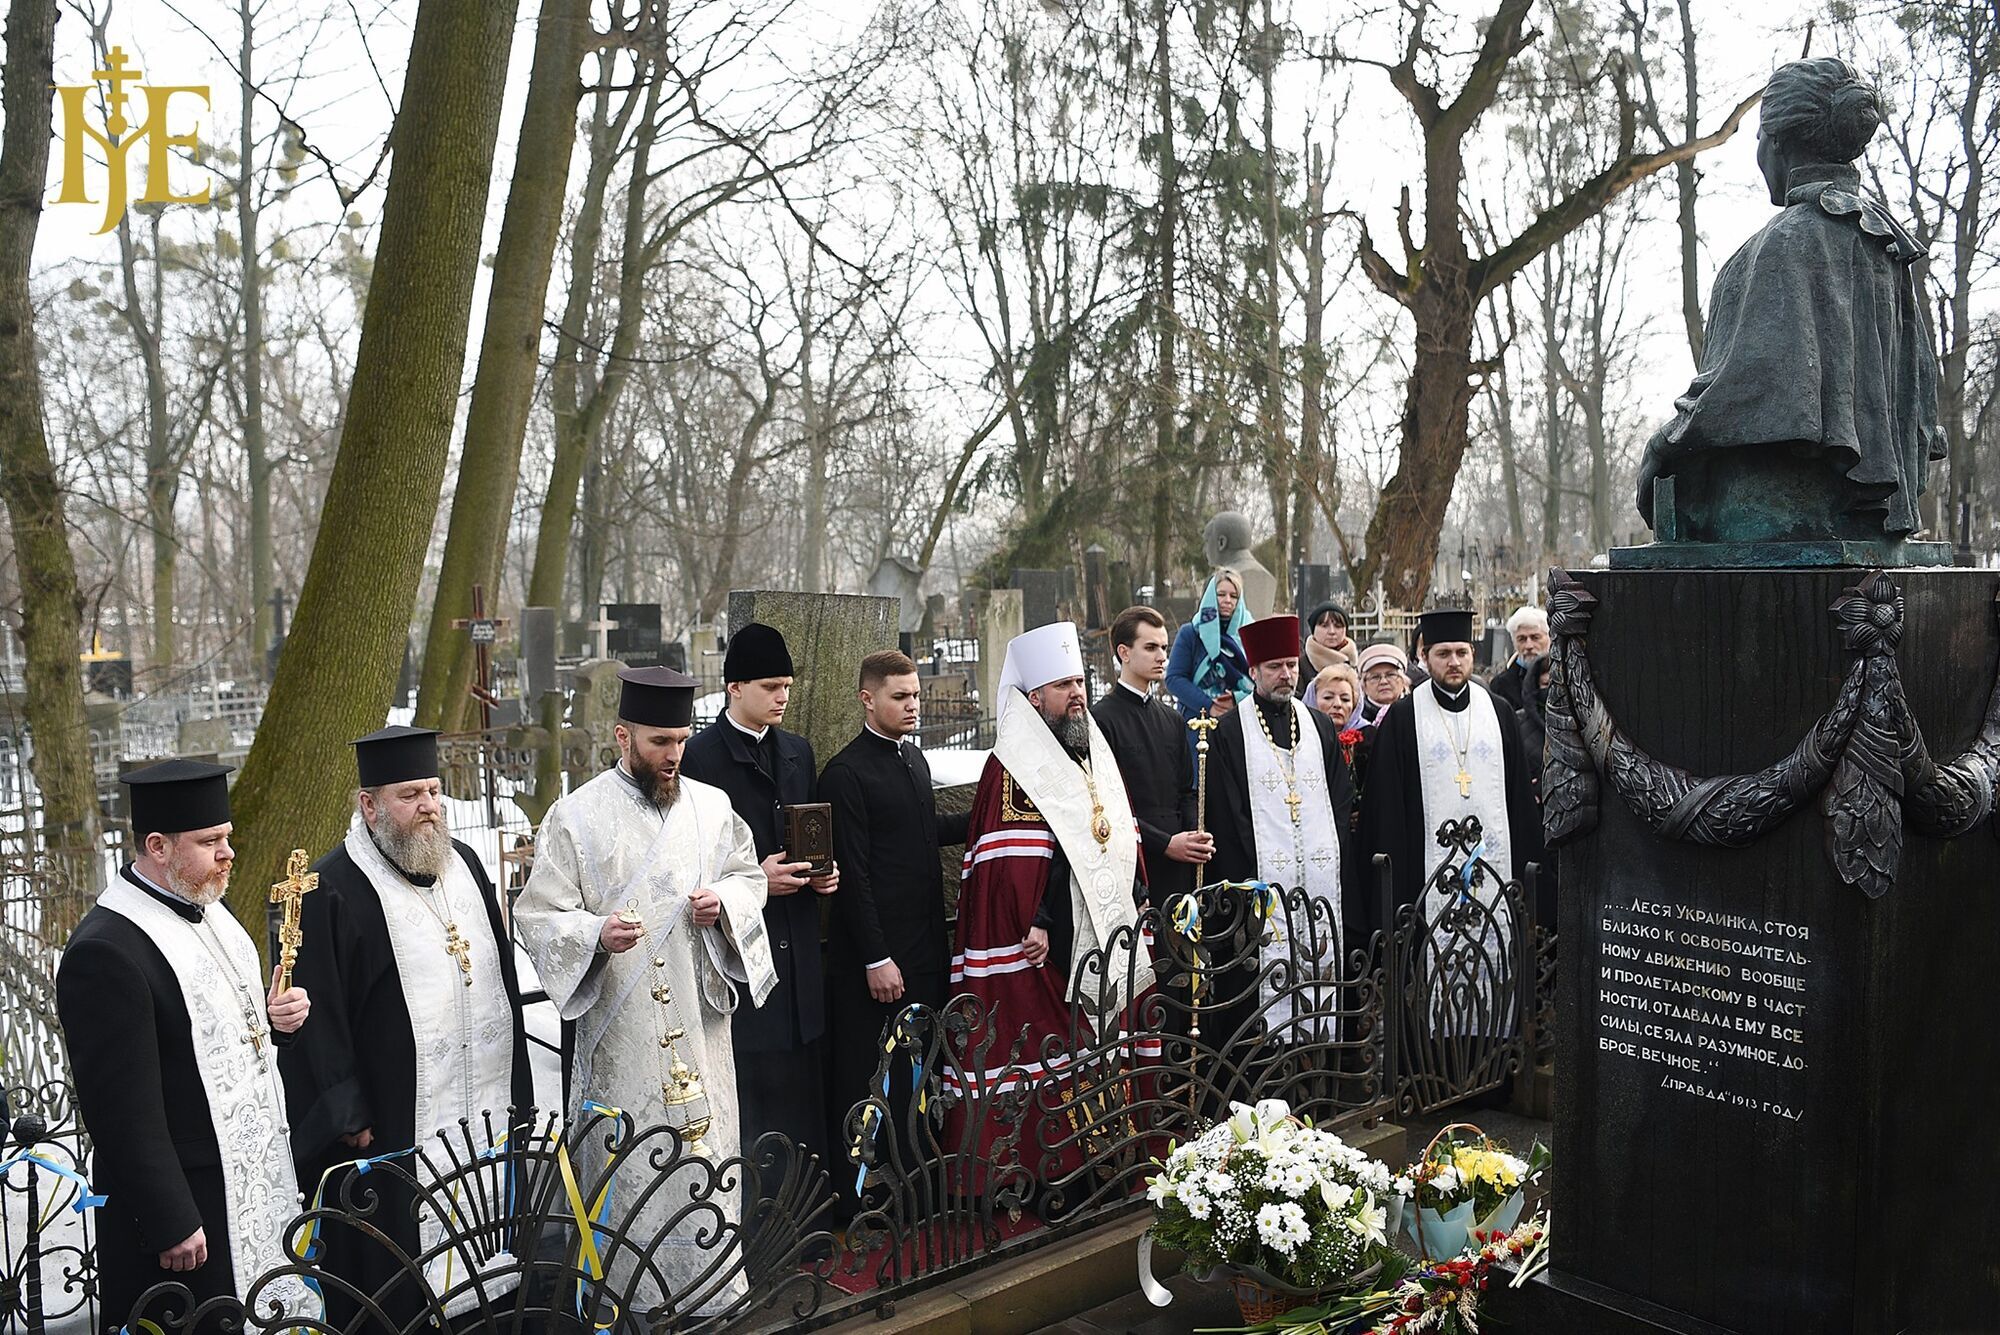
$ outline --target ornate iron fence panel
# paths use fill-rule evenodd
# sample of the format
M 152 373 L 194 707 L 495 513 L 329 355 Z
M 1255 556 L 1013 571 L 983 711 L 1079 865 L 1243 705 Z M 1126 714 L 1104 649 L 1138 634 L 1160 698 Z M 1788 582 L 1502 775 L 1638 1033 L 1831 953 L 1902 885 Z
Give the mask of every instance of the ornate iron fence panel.
M 1422 1114 L 1498 1089 L 1520 1070 L 1537 1016 L 1537 957 L 1532 892 L 1484 859 L 1480 821 L 1470 818 L 1442 823 L 1435 836 L 1446 857 L 1426 881 L 1418 903 L 1389 907 L 1385 891 L 1383 913 L 1393 925 L 1388 940 L 1388 987 L 1391 994 L 1389 1055 L 1396 1108 L 1404 1115 Z
M 978 995 L 961 995 L 939 1010 L 910 1005 L 886 1028 L 871 1095 L 849 1110 L 844 1164 L 831 1165 L 771 1134 L 740 1158 L 712 1161 L 670 1127 L 638 1127 L 624 1114 L 589 1103 L 575 1122 L 528 1117 L 510 1134 L 497 1114 L 360 1172 L 333 1173 L 287 1233 L 293 1263 L 260 1277 L 247 1297 L 196 1302 L 180 1284 L 157 1285 L 136 1310 L 164 1335 L 222 1327 L 274 1333 L 301 1324 L 299 1307 L 278 1297 L 308 1278 L 331 1307 L 316 1328 L 356 1335 L 447 1323 L 496 1332 L 695 1331 L 805 1328 L 877 1308 L 968 1268 L 1013 1255 L 1144 1205 L 1143 1185 L 1155 1158 L 1237 1100 L 1280 1096 L 1321 1125 L 1345 1125 L 1384 1111 L 1382 940 L 1346 940 L 1331 902 L 1272 886 L 1210 886 L 1140 920 L 1079 960 L 1061 1031 L 1003 1033 Z M 830 1171 L 853 1187 L 836 1218 Z
M 94 1323 L 96 1289 L 94 1231 L 88 1210 L 80 1210 L 88 1146 L 76 1117 L 73 1091 L 65 1080 L 50 1080 L 36 1085 L 0 1087 L 0 1118 L 9 1128 L 0 1180 L 0 1333 L 39 1335 L 52 1324 Z

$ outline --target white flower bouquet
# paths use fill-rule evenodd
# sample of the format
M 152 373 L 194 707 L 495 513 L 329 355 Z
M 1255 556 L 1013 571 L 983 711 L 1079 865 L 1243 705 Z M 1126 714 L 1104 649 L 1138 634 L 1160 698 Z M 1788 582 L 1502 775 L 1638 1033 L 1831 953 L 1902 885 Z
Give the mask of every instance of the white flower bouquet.
M 1253 1106 L 1234 1104 L 1231 1115 L 1192 1141 L 1173 1148 L 1149 1182 L 1148 1196 L 1156 1212 L 1151 1234 L 1158 1245 L 1182 1252 L 1191 1273 L 1230 1279 L 1247 1323 L 1266 1319 L 1293 1306 L 1371 1287 L 1389 1266 L 1399 1276 L 1405 1261 L 1390 1242 L 1413 1185 L 1337 1136 L 1311 1127 L 1279 1100 L 1263 1100 Z
M 1538 1140 L 1525 1159 L 1513 1155 L 1470 1124 L 1454 1124 L 1440 1131 L 1406 1175 L 1415 1187 L 1410 1229 L 1422 1255 L 1431 1258 L 1448 1258 L 1510 1232 L 1519 1222 L 1526 1200 L 1526 1187 L 1548 1166 L 1550 1155 Z M 1472 1139 L 1460 1139 L 1455 1132 L 1473 1132 Z

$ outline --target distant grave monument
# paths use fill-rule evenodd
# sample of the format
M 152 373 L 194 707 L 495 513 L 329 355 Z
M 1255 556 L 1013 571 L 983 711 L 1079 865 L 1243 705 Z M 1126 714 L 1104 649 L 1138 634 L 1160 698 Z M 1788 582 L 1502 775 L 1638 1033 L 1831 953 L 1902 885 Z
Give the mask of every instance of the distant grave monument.
M 1009 585 L 1022 593 L 1023 631 L 1061 620 L 1061 605 L 1066 585 L 1065 572 L 1054 570 L 1016 568 Z
M 1238 511 L 1225 511 L 1215 515 L 1204 529 L 1204 547 L 1211 570 L 1227 568 L 1236 570 L 1243 580 L 1242 598 L 1247 616 L 1253 620 L 1269 615 L 1276 609 L 1279 595 L 1277 577 L 1258 560 L 1252 551 L 1252 535 L 1249 519 Z

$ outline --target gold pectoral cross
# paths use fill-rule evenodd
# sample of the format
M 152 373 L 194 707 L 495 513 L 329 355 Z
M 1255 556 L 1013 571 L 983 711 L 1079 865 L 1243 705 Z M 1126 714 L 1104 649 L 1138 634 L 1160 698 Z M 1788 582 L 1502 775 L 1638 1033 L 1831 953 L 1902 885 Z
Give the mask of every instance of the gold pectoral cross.
M 1472 777 L 1462 764 L 1454 778 L 1462 798 L 1469 798 L 1471 794 L 1471 787 Z
M 1289 788 L 1284 800 L 1289 809 L 1291 821 L 1296 827 L 1300 822 L 1300 813 L 1303 800 L 1296 788 Z
M 463 975 L 464 985 L 468 987 L 472 985 L 472 966 L 470 958 L 471 950 L 469 942 L 461 933 L 455 921 L 451 921 L 446 924 L 447 937 L 445 951 L 456 959 Z
M 264 1028 L 253 1027 L 246 1034 L 243 1040 L 252 1046 L 253 1052 L 261 1057 L 263 1039 L 267 1032 Z

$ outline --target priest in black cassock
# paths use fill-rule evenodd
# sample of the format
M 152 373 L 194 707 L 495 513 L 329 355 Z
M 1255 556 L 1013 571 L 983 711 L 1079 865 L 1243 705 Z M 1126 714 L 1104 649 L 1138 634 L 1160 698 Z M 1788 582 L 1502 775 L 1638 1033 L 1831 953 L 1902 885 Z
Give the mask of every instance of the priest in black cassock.
M 921 749 L 908 739 L 919 721 L 920 680 L 915 663 L 897 650 L 880 650 L 863 657 L 858 676 L 863 725 L 860 733 L 828 762 L 819 779 L 820 799 L 832 805 L 834 850 L 842 872 L 840 892 L 831 898 L 832 928 L 827 961 L 833 1098 L 830 1113 L 837 1145 L 848 1147 L 847 1114 L 856 1102 L 882 1091 L 874 1076 L 883 1056 L 884 1029 L 907 1007 L 918 1005 L 940 1010 L 949 998 L 950 939 L 947 930 L 940 848 L 965 842 L 968 813 L 938 814 L 929 767 Z M 913 1147 L 907 1133 L 912 1071 L 907 1054 L 898 1052 L 891 1063 L 888 1103 L 906 1161 Z M 853 1179 L 836 1169 L 835 1179 L 851 1191 Z
M 302 943 L 294 975 L 320 1001 L 315 1029 L 281 1058 L 294 1117 L 292 1144 L 302 1182 L 330 1208 L 377 1191 L 382 1201 L 368 1222 L 389 1235 L 401 1257 L 359 1230 L 328 1222 L 321 1230 L 329 1318 L 351 1332 L 406 1329 L 430 1308 L 402 1258 L 423 1268 L 428 1286 L 450 1315 L 477 1306 L 478 1287 L 495 1300 L 513 1286 L 511 1237 L 480 1235 L 464 1246 L 440 1248 L 444 1233 L 433 1208 L 414 1216 L 406 1172 L 419 1181 L 452 1163 L 437 1141 L 440 1132 L 458 1146 L 461 1161 L 476 1157 L 512 1126 L 528 1122 L 534 1100 L 514 960 L 495 889 L 474 850 L 452 839 L 445 823 L 435 730 L 393 726 L 356 740 L 357 808 L 344 841 L 315 863 L 319 885 L 301 898 Z M 395 1167 L 357 1176 L 349 1164 L 420 1146 L 428 1152 L 394 1159 Z M 356 1293 L 371 1298 L 394 1320 L 393 1328 L 356 1320 Z M 469 1150 L 457 1128 L 469 1122 Z M 474 1282 L 474 1268 L 494 1277 Z
M 187 1314 L 187 1299 L 164 1295 L 133 1308 L 154 1285 L 183 1284 L 196 1303 L 229 1295 L 245 1298 L 260 1278 L 290 1263 L 286 1233 L 302 1208 L 286 1140 L 286 1099 L 272 1051 L 292 1043 L 312 1006 L 303 987 L 265 988 L 254 943 L 221 901 L 233 863 L 226 766 L 171 759 L 127 774 L 135 857 L 109 883 L 71 936 L 56 974 L 56 1000 L 83 1125 L 91 1138 L 90 1184 L 106 1198 L 96 1213 L 99 1329 L 114 1332 Z M 257 1290 L 260 1312 L 312 1318 L 321 1308 L 297 1276 L 285 1276 Z M 220 1315 L 195 1329 L 206 1331 L 231 1324 Z
M 1177 709 L 1152 693 L 1164 680 L 1170 642 L 1165 618 L 1152 607 L 1134 606 L 1120 613 L 1111 624 L 1110 643 L 1119 671 L 1118 682 L 1090 711 L 1116 758 L 1140 833 L 1152 905 L 1168 912 L 1177 897 L 1195 889 L 1198 869 L 1213 856 L 1213 837 L 1195 830 L 1195 763 L 1187 739 L 1188 730 Z
M 723 660 L 728 705 L 723 713 L 688 741 L 680 768 L 686 777 L 721 788 L 750 830 L 768 887 L 763 913 L 778 984 L 761 1006 L 738 1009 L 731 1024 L 744 1155 L 752 1155 L 759 1135 L 781 1131 L 797 1146 L 822 1151 L 828 1127 L 825 1070 L 826 1007 L 818 896 L 834 893 L 839 883 L 838 861 L 826 875 L 808 876 L 809 863 L 790 860 L 784 849 L 783 807 L 815 801 L 816 765 L 810 741 L 781 727 L 795 670 L 783 634 L 768 625 L 751 621 L 732 635 Z
M 1528 766 L 1513 711 L 1472 677 L 1472 612 L 1439 609 L 1419 618 L 1427 680 L 1383 713 L 1373 745 L 1367 798 L 1360 817 L 1364 853 L 1388 853 L 1392 859 L 1396 904 L 1414 903 L 1445 855 L 1435 836 L 1440 823 L 1474 814 L 1480 818 L 1486 850 L 1482 856 L 1498 870 L 1518 880 L 1528 863 L 1542 859 L 1540 824 L 1529 780 Z
M 1419 630 L 1428 678 L 1387 710 L 1376 725 L 1360 828 L 1364 853 L 1390 855 L 1397 906 L 1424 901 L 1426 920 L 1435 921 L 1453 894 L 1467 892 L 1493 908 L 1498 938 L 1489 944 L 1496 959 L 1510 946 L 1514 924 L 1494 885 L 1431 888 L 1427 885 L 1448 854 L 1435 837 L 1444 821 L 1479 817 L 1482 844 L 1477 856 L 1497 872 L 1518 881 L 1529 863 L 1542 860 L 1540 821 L 1514 712 L 1473 678 L 1473 614 L 1467 611 L 1439 610 L 1422 614 Z M 1485 1020 L 1516 1024 L 1509 998 L 1484 995 L 1492 990 L 1480 986 L 1482 1016 L 1459 1015 L 1454 1032 L 1496 1032 L 1478 1027 Z M 1501 964 L 1484 971 L 1499 976 Z
M 1240 636 L 1251 667 L 1252 699 L 1224 719 L 1211 736 L 1209 820 L 1216 841 L 1209 881 L 1265 882 L 1324 905 L 1313 924 L 1274 905 L 1267 910 L 1276 930 L 1266 930 L 1267 911 L 1255 895 L 1230 894 L 1221 902 L 1231 917 L 1241 912 L 1257 918 L 1234 937 L 1245 965 L 1216 981 L 1217 1014 L 1202 1023 L 1225 1043 L 1259 1014 L 1268 1039 L 1281 1044 L 1324 1040 L 1333 1029 L 1310 1015 L 1338 1004 L 1333 992 L 1298 991 L 1290 965 L 1317 959 L 1328 977 L 1341 976 L 1341 951 L 1367 939 L 1354 933 L 1360 876 L 1351 873 L 1348 829 L 1353 790 L 1333 723 L 1300 699 L 1299 618 L 1285 613 L 1245 625 Z M 1254 976 L 1274 960 L 1285 960 L 1288 968 L 1264 981 Z M 1207 929 L 1211 936 L 1237 929 L 1233 921 L 1218 920 Z M 1261 952 L 1246 948 L 1261 933 L 1268 937 Z M 1286 980 L 1290 988 L 1273 987 L 1273 980 Z

